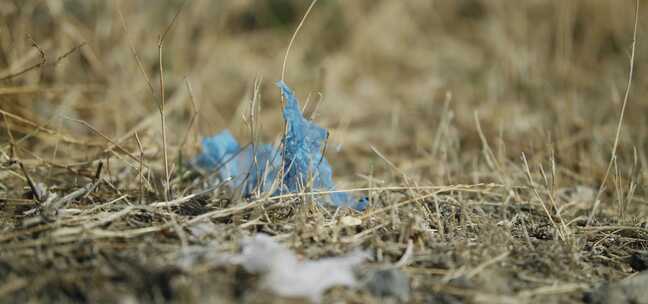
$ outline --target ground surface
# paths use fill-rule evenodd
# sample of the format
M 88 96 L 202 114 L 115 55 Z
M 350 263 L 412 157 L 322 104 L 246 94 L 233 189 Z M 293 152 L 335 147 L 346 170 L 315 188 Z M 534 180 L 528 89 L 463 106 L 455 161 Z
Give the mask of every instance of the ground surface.
M 358 248 L 367 249 L 374 258 L 358 270 L 361 276 L 394 263 L 408 277 L 412 303 L 540 303 L 621 302 L 635 291 L 619 287 L 646 268 L 648 243 L 647 156 L 648 77 L 644 71 L 648 57 L 648 5 L 640 8 L 633 80 L 616 154 L 606 178 L 626 88 L 632 46 L 635 5 L 634 1 L 329 1 L 321 0 L 305 23 L 288 58 L 285 79 L 307 105 L 306 112 L 332 132 L 326 151 L 339 187 L 370 198 L 369 208 L 363 212 L 322 208 L 303 195 L 274 199 L 261 196 L 241 199 L 234 191 L 221 188 L 203 193 L 212 180 L 186 164 L 199 150 L 199 139 L 228 127 L 241 140 L 272 142 L 281 133 L 280 98 L 273 81 L 280 79 L 286 46 L 308 4 L 297 1 L 190 1 L 181 9 L 183 1 L 4 1 L 0 5 L 0 160 L 0 298 L 2 302 L 131 302 L 299 303 L 303 300 L 279 298 L 259 287 L 259 277 L 233 265 L 214 262 L 214 256 L 238 252 L 242 238 L 260 232 L 268 233 L 306 259 L 338 256 Z M 380 298 L 364 287 L 354 289 L 334 288 L 324 296 L 324 303 L 398 303 L 397 297 Z M 166 146 L 163 142 L 158 106 L 164 94 Z M 165 198 L 165 166 L 169 172 L 171 186 Z M 186 264 L 186 252 L 198 252 L 199 257 Z M 166 32 L 160 59 L 159 39 Z

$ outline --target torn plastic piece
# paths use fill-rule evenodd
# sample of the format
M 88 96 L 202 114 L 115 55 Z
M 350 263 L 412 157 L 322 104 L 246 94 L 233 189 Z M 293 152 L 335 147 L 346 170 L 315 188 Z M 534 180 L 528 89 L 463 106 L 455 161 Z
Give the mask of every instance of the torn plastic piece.
M 258 189 L 262 192 L 267 192 L 271 190 L 272 184 L 275 179 L 281 165 L 281 161 L 274 147 L 270 144 L 254 145 L 250 145 L 241 150 L 240 146 L 236 140 L 228 130 L 225 130 L 220 133 L 212 137 L 202 139 L 202 153 L 194 160 L 195 164 L 204 169 L 217 171 L 220 179 L 223 180 L 231 178 L 230 186 L 234 188 L 240 188 L 243 195 L 248 196 L 254 191 Z
M 287 297 L 302 297 L 310 299 L 312 302 L 319 303 L 324 292 L 328 289 L 335 286 L 342 286 L 353 287 L 357 285 L 357 281 L 353 272 L 353 268 L 367 260 L 367 253 L 360 251 L 355 251 L 346 256 L 325 258 L 315 261 L 306 260 L 302 261 L 290 250 L 282 246 L 269 236 L 264 234 L 259 234 L 242 242 L 242 253 L 234 259 L 235 263 L 240 264 L 249 272 L 261 274 L 261 287 L 266 288 L 279 295 Z
M 297 99 L 289 87 L 282 81 L 278 81 L 277 85 L 281 90 L 285 100 L 283 115 L 286 122 L 287 130 L 282 141 L 284 145 L 283 157 L 284 163 L 284 185 L 292 192 L 298 192 L 305 188 L 309 188 L 315 191 L 336 191 L 332 178 L 332 170 L 328 162 L 322 153 L 328 136 L 327 130 L 304 118 Z M 367 205 L 363 202 L 356 202 L 349 194 L 342 192 L 334 192 L 329 195 L 331 204 L 340 207 L 351 207 L 362 211 Z
M 346 192 L 337 192 L 332 179 L 332 170 L 323 153 L 328 134 L 327 130 L 304 118 L 297 99 L 289 87 L 284 82 L 280 81 L 276 83 L 285 99 L 283 115 L 287 128 L 283 138 L 280 151 L 268 144 L 248 146 L 242 149 L 239 144 L 229 131 L 225 130 L 215 136 L 203 139 L 202 144 L 203 152 L 193 161 L 196 165 L 204 169 L 217 171 L 221 180 L 231 178 L 230 186 L 241 189 L 242 194 L 246 196 L 257 190 L 264 192 L 272 191 L 273 183 L 279 174 L 282 164 L 284 173 L 283 180 L 277 184 L 273 194 L 289 192 L 296 193 L 304 191 L 331 192 L 330 194 L 316 196 L 326 202 L 337 207 L 349 207 L 364 211 L 368 201 L 363 199 L 357 201 Z
M 280 156 L 275 148 L 270 144 L 262 144 L 256 146 L 250 145 L 240 153 L 242 154 L 238 159 L 238 166 L 246 171 L 242 175 L 237 178 L 238 185 L 244 181 L 247 181 L 242 192 L 249 194 L 258 189 L 259 191 L 264 193 L 272 191 L 273 183 L 278 175 L 281 164 Z
M 228 130 L 225 130 L 214 136 L 203 138 L 202 143 L 202 153 L 195 159 L 195 163 L 202 168 L 209 170 L 218 170 L 220 176 L 225 178 L 238 175 L 238 168 L 230 160 L 241 150 L 240 146 L 236 140 Z

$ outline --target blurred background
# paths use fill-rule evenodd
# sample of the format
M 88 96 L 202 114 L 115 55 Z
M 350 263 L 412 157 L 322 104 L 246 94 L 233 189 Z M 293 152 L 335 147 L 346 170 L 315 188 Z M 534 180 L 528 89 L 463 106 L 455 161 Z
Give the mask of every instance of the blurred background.
M 631 0 L 531 1 L 342 1 L 320 0 L 301 29 L 288 59 L 286 81 L 313 113 L 314 121 L 332 131 L 327 155 L 343 183 L 355 183 L 356 177 L 391 172 L 374 150 L 379 151 L 403 173 L 436 183 L 478 182 L 507 179 L 496 172 L 509 163 L 519 163 L 523 151 L 532 163 L 555 159 L 566 183 L 596 185 L 606 169 L 628 77 L 635 5 Z M 160 77 L 158 39 L 179 12 L 164 41 L 163 61 L 170 147 L 192 154 L 199 150 L 199 139 L 229 127 L 242 142 L 251 141 L 247 123 L 256 80 L 261 80 L 257 120 L 263 141 L 274 141 L 281 132 L 280 97 L 274 82 L 281 78 L 282 63 L 289 40 L 310 2 L 285 0 L 193 1 L 169 1 L 3 0 L 0 5 L 0 108 L 16 117 L 7 117 L 1 128 L 9 128 L 16 139 L 30 135 L 17 145 L 16 153 L 23 159 L 68 164 L 93 159 L 108 143 L 76 118 L 114 140 L 123 139 L 122 145 L 130 151 L 137 151 L 133 130 L 141 137 L 148 157 L 159 157 L 161 140 L 157 104 Z M 640 9 L 635 75 L 620 148 L 619 162 L 636 177 L 643 177 L 646 160 L 646 95 L 648 78 L 645 73 L 648 4 Z M 12 76 L 44 60 L 44 64 L 19 75 Z M 2 141 L 8 140 L 8 132 L 2 132 Z

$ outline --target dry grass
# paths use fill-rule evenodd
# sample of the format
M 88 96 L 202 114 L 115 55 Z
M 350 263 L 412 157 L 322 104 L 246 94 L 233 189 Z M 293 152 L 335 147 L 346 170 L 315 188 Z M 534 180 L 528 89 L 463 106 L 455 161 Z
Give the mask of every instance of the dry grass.
M 628 260 L 648 246 L 647 135 L 648 79 L 645 75 L 648 6 L 640 7 L 636 50 L 632 50 L 635 2 L 598 0 L 560 1 L 319 1 L 293 43 L 285 77 L 319 123 L 332 131 L 327 153 L 339 186 L 370 198 L 370 209 L 361 213 L 316 207 L 307 193 L 277 197 L 258 196 L 246 200 L 213 184 L 185 164 L 198 150 L 198 139 L 228 127 L 239 137 L 269 142 L 281 135 L 280 97 L 272 82 L 281 78 L 285 49 L 309 3 L 298 1 L 188 1 L 182 10 L 183 1 L 5 1 L 0 5 L 0 265 L 0 299 L 13 302 L 110 302 L 131 299 L 143 302 L 283 302 L 256 288 L 257 279 L 234 266 L 216 265 L 208 258 L 182 268 L 177 259 L 192 250 L 234 252 L 242 237 L 258 232 L 270 233 L 307 258 L 338 255 L 358 247 L 369 249 L 375 257 L 368 269 L 396 263 L 410 278 L 414 303 L 458 303 L 580 302 L 584 292 L 599 283 L 624 278 L 635 272 Z M 365 290 L 334 289 L 326 295 L 326 302 L 368 303 L 381 301 Z M 624 98 L 631 52 L 635 71 L 628 98 Z M 350 215 L 362 221 L 359 226 L 345 226 L 342 219 Z M 621 130 L 616 137 L 621 107 L 628 102 Z

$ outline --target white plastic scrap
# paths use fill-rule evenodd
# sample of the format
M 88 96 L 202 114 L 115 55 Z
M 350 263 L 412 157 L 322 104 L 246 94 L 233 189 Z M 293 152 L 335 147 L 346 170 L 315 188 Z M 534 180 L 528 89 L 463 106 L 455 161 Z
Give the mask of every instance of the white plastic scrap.
M 300 261 L 292 251 L 282 246 L 269 236 L 264 234 L 258 234 L 251 238 L 244 240 L 242 252 L 236 259 L 247 271 L 262 274 L 262 288 L 268 289 L 281 296 L 290 297 L 302 297 L 310 299 L 312 302 L 319 303 L 324 292 L 328 289 L 335 286 L 343 286 L 352 287 L 357 284 L 353 271 L 353 267 L 365 261 L 367 254 L 361 251 L 356 251 L 346 256 L 341 257 L 325 258 L 315 261 Z

